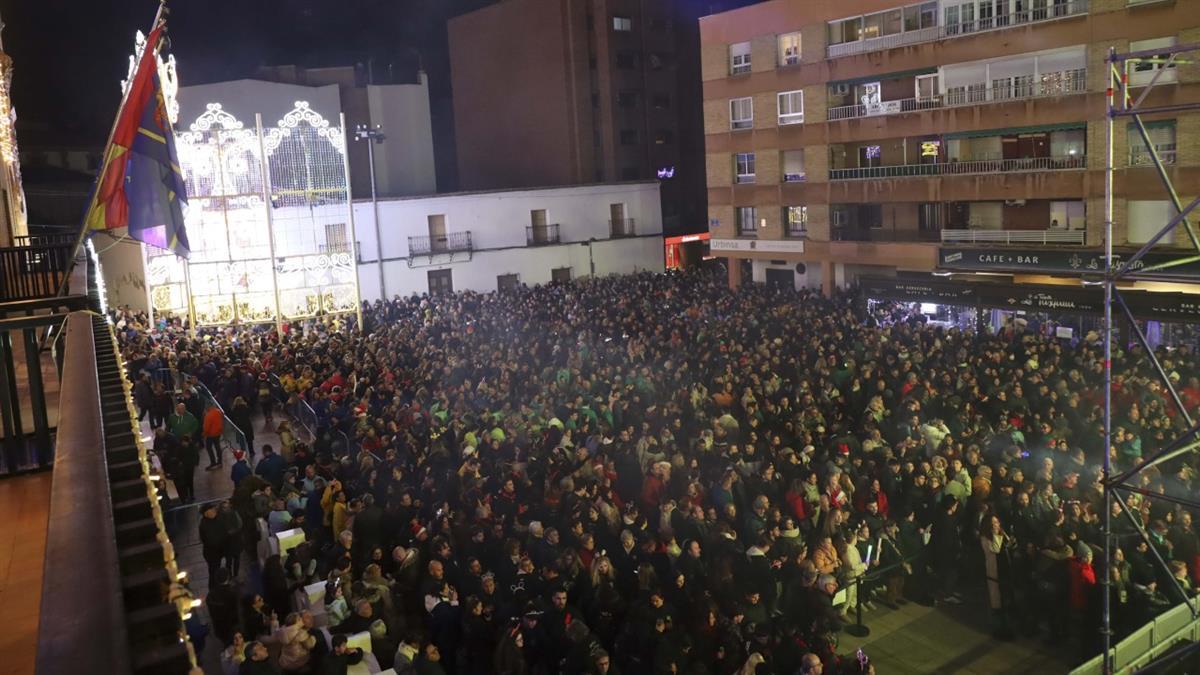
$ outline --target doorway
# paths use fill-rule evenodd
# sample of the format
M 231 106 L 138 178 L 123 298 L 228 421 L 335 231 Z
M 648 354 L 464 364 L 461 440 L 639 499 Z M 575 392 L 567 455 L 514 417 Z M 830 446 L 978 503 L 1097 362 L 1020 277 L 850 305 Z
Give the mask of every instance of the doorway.
M 448 241 L 446 233 L 445 217 L 444 214 L 428 215 L 427 221 L 430 240 L 430 246 L 432 251 L 446 251 L 448 247 Z
M 445 269 L 443 270 L 430 270 L 427 274 L 429 291 L 430 295 L 443 295 L 453 293 L 452 269 Z
M 562 267 L 558 268 L 552 269 L 551 278 L 552 283 L 558 284 L 570 282 L 572 277 L 572 267 Z
M 795 285 L 795 272 L 790 268 L 767 268 L 765 281 L 768 287 L 779 288 L 794 289 Z
M 532 243 L 539 244 L 543 244 L 549 241 L 546 209 L 536 209 L 530 211 L 530 215 L 532 232 Z

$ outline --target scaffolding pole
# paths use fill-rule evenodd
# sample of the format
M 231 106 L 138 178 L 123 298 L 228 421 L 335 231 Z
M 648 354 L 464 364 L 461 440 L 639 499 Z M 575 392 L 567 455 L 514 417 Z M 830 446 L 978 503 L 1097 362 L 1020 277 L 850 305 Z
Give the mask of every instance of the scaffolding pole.
M 1151 107 L 1141 106 L 1167 67 L 1194 61 L 1178 58 L 1181 54 L 1200 51 L 1200 42 L 1158 49 L 1120 54 L 1110 46 L 1105 62 L 1109 82 L 1105 94 L 1106 111 L 1105 120 L 1106 160 L 1104 194 L 1104 400 L 1103 421 L 1105 445 L 1103 464 L 1104 509 L 1103 524 L 1104 554 L 1104 594 L 1102 608 L 1103 672 L 1112 675 L 1115 671 L 1115 653 L 1112 640 L 1111 565 L 1114 551 L 1113 508 L 1119 506 L 1143 539 L 1149 543 L 1148 535 L 1135 513 L 1131 512 L 1118 490 L 1140 495 L 1144 499 L 1160 499 L 1172 504 L 1189 505 L 1191 500 L 1151 492 L 1129 482 L 1143 470 L 1200 449 L 1200 444 L 1193 440 L 1200 428 L 1191 417 L 1117 288 L 1118 280 L 1139 278 L 1134 264 L 1176 228 L 1183 228 L 1196 254 L 1200 256 L 1200 240 L 1187 216 L 1200 204 L 1200 198 L 1185 206 L 1181 202 L 1170 175 L 1142 120 L 1142 115 L 1164 112 L 1200 111 L 1200 102 Z M 1156 376 L 1163 382 L 1170 396 L 1170 404 L 1177 408 L 1190 428 L 1173 439 L 1153 456 L 1132 467 L 1126 467 L 1114 476 L 1111 460 L 1113 413 L 1112 391 L 1113 325 L 1113 302 L 1120 302 L 1122 314 L 1133 326 L 1139 342 L 1153 363 Z M 1127 261 L 1114 266 L 1114 137 L 1116 120 L 1129 118 L 1146 147 L 1153 167 L 1177 213 Z M 1130 94 L 1129 67 L 1143 62 L 1153 63 L 1160 66 L 1136 99 Z M 1165 561 L 1152 544 L 1155 562 L 1172 578 Z M 1150 269 L 1158 269 L 1190 262 L 1192 258 L 1154 265 Z M 1197 603 L 1184 594 L 1194 619 L 1198 616 Z M 1153 663 L 1158 666 L 1173 658 L 1165 655 Z M 1195 277 L 1184 280 L 1196 284 Z

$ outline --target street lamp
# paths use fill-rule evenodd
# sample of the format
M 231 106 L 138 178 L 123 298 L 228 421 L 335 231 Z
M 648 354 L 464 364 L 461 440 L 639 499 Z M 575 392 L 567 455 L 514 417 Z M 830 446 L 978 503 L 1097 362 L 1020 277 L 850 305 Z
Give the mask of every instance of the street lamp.
M 382 245 L 382 241 L 377 198 L 374 156 L 373 148 L 375 144 L 381 144 L 386 138 L 380 125 L 371 126 L 366 124 L 357 124 L 355 132 L 355 141 L 367 141 L 370 173 L 371 198 L 375 232 L 377 240 L 377 260 L 380 294 L 381 299 L 386 301 L 387 297 L 384 278 Z

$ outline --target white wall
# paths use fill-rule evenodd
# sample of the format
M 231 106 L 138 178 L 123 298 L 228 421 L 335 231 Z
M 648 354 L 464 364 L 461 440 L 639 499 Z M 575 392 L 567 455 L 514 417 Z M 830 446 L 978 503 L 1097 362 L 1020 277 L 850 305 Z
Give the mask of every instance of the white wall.
M 636 219 L 635 235 L 662 235 L 662 221 L 658 182 L 638 182 L 524 190 L 461 193 L 379 201 L 378 207 L 384 243 L 383 259 L 404 259 L 409 255 L 408 236 L 428 236 L 428 215 L 444 214 L 447 234 L 470 231 L 475 250 L 526 247 L 526 227 L 531 224 L 531 210 L 545 209 L 547 224 L 558 224 L 561 242 L 610 239 L 610 203 L 625 203 L 625 217 Z M 372 206 L 369 200 L 356 200 L 354 206 L 355 224 L 362 257 L 365 261 L 376 260 L 377 252 Z
M 564 267 L 572 268 L 572 278 L 586 277 L 590 272 L 589 253 L 587 244 L 573 243 L 558 245 L 474 252 L 468 262 L 463 254 L 459 254 L 460 262 L 433 265 L 419 264 L 410 268 L 406 260 L 388 260 L 383 264 L 388 296 L 419 294 L 428 292 L 428 273 L 433 270 L 452 269 L 453 290 L 487 292 L 497 290 L 498 275 L 517 274 L 520 281 L 526 285 L 545 284 L 551 281 L 551 270 Z M 592 244 L 592 258 L 597 276 L 635 273 L 645 271 L 663 272 L 664 243 L 661 235 L 598 241 Z M 377 262 L 359 264 L 360 293 L 363 300 L 372 301 L 380 298 Z
M 337 84 L 317 87 L 270 82 L 252 79 L 243 79 L 216 83 L 181 87 L 177 96 L 180 107 L 180 114 L 176 128 L 177 132 L 187 131 L 190 124 L 206 111 L 207 103 L 220 103 L 223 110 L 241 121 L 247 129 L 253 129 L 255 124 L 255 114 L 261 114 L 264 127 L 278 126 L 278 122 L 295 107 L 296 101 L 307 101 L 311 109 L 321 115 L 333 126 L 338 126 L 341 103 Z
M 371 85 L 366 87 L 371 123 L 382 125 L 386 140 L 374 147 L 377 189 L 380 194 L 395 195 L 424 195 L 436 192 L 436 178 L 427 79 L 421 72 L 419 84 Z
M 94 239 L 94 245 L 99 254 L 108 303 L 112 308 L 127 305 L 135 311 L 149 311 L 149 298 L 146 284 L 144 263 L 142 255 L 143 244 L 133 239 L 125 239 L 119 241 L 105 232 L 98 232 Z
M 380 201 L 378 205 L 383 242 L 384 280 L 388 296 L 427 292 L 429 270 L 452 268 L 454 290 L 495 291 L 498 275 L 517 273 L 524 284 L 549 283 L 553 268 L 571 267 L 575 278 L 586 276 L 590 271 L 587 246 L 583 244 L 593 239 L 592 256 L 597 276 L 663 269 L 662 221 L 658 182 L 639 182 L 525 190 L 462 193 Z M 408 237 L 428 237 L 428 216 L 444 215 L 447 234 L 471 231 L 473 251 L 468 262 L 465 253 L 454 254 L 458 262 L 446 262 L 448 255 L 418 256 L 410 269 Z M 374 216 L 370 201 L 354 202 L 355 229 L 362 262 L 359 267 L 361 296 L 370 301 L 380 296 Z M 531 210 L 546 209 L 546 223 L 559 225 L 560 245 L 527 247 L 526 229 L 531 223 Z M 625 217 L 635 219 L 635 238 L 610 238 L 610 205 L 614 203 L 625 204 Z

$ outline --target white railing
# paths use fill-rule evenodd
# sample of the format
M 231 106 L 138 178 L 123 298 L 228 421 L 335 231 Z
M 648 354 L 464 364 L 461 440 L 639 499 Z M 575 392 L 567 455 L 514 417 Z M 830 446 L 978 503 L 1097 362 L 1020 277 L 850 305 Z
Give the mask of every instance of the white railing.
M 1084 169 L 1086 165 L 1086 157 L 1082 155 L 1069 155 L 1061 157 L 1053 157 L 954 161 L 932 164 L 904 165 L 836 169 L 830 169 L 830 180 L 848 180 L 952 175 L 987 174 L 1014 172 L 1028 172 Z
M 1065 244 L 1084 245 L 1086 232 L 1082 230 L 978 230 L 942 229 L 941 234 L 941 240 L 945 243 L 991 243 L 1008 244 L 1019 243 L 1042 244 Z
M 1149 150 L 1143 146 L 1136 146 L 1131 148 L 1129 166 L 1147 166 L 1153 164 L 1153 158 Z M 1173 143 L 1169 144 L 1156 144 L 1155 149 L 1163 164 L 1174 164 L 1176 159 L 1176 144 Z
M 947 25 L 935 26 L 878 37 L 827 46 L 827 56 L 831 58 L 882 50 L 903 46 L 965 36 L 1069 17 L 1088 13 L 1088 0 L 1044 0 L 1040 4 L 1035 0 L 1033 8 L 1016 12 Z
M 941 96 L 902 99 L 871 104 L 860 104 L 828 108 L 827 119 L 834 120 L 895 114 L 923 110 L 1002 102 L 1025 99 L 1067 95 L 1087 91 L 1086 68 L 1041 75 L 1043 80 L 1037 82 L 1015 83 L 1004 86 L 958 89 Z

